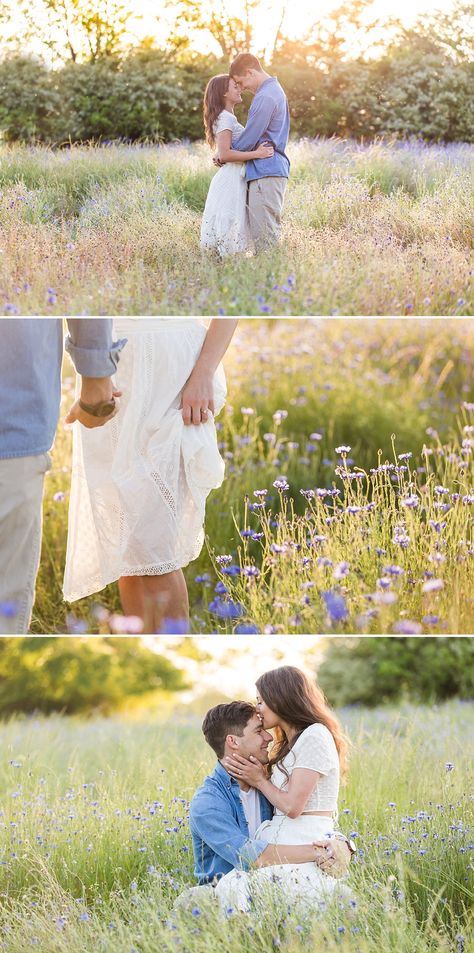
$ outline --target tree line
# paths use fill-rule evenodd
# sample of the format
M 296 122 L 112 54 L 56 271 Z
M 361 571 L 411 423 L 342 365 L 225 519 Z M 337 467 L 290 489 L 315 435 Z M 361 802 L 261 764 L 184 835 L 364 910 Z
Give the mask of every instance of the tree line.
M 157 695 L 170 696 L 190 687 L 181 671 L 173 662 L 147 647 L 137 638 L 93 637 L 25 637 L 0 639 L 0 718 L 21 712 L 27 714 L 61 712 L 66 714 L 111 713 L 129 700 L 146 701 Z M 315 676 L 334 707 L 355 704 L 371 707 L 407 700 L 416 703 L 442 702 L 454 698 L 470 700 L 474 699 L 474 639 L 455 637 L 402 638 L 396 637 L 361 638 L 350 637 L 329 640 L 325 657 Z M 206 657 L 190 639 L 181 653 L 202 660 Z M 209 706 L 222 699 L 209 697 Z
M 331 640 L 324 660 L 317 673 L 317 679 L 333 705 L 338 706 L 355 704 L 371 707 L 405 701 L 428 704 L 443 702 L 455 698 L 467 701 L 474 700 L 474 638 L 436 636 L 419 638 L 412 637 L 340 638 Z
M 202 96 L 208 78 L 227 69 L 234 53 L 252 46 L 251 3 L 246 4 L 247 20 L 222 14 L 222 5 L 210 1 L 205 18 L 201 3 L 186 0 L 174 5 L 176 13 L 173 29 L 158 49 L 150 37 L 134 45 L 126 40 L 130 14 L 121 3 L 91 3 L 87 0 L 38 0 L 49 16 L 38 35 L 45 55 L 28 52 L 28 19 L 35 4 L 23 4 L 25 18 L 23 51 L 18 50 L 19 38 L 5 43 L 0 66 L 0 134 L 7 142 L 42 142 L 56 145 L 94 140 L 170 142 L 202 139 Z M 378 136 L 415 137 L 430 141 L 474 141 L 474 104 L 471 92 L 474 80 L 474 4 L 458 3 L 449 14 L 435 13 L 425 17 L 408 30 L 395 20 L 384 24 L 384 41 L 380 41 L 380 22 L 363 20 L 371 4 L 366 0 L 355 0 L 319 20 L 301 41 L 289 40 L 278 27 L 265 54 L 265 67 L 280 78 L 290 101 L 294 137 L 337 136 L 372 139 Z M 205 31 L 214 39 L 216 52 L 204 55 L 192 47 L 192 39 Z M 355 38 L 359 39 L 359 55 L 354 56 Z M 349 29 L 353 38 L 350 49 L 346 43 Z M 238 116 L 245 121 L 245 106 Z

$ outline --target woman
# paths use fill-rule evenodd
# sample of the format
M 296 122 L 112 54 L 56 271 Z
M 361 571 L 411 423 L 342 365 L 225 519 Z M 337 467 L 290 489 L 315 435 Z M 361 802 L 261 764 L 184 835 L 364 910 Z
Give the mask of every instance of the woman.
M 188 595 L 182 568 L 199 555 L 204 538 L 203 527 L 206 498 L 211 489 L 220 486 L 224 477 L 224 464 L 218 449 L 214 417 L 222 410 L 226 394 L 225 376 L 220 362 L 232 339 L 238 321 L 233 319 L 212 319 L 208 328 L 199 318 L 131 318 L 114 320 L 114 334 L 127 338 L 115 380 L 116 388 L 123 393 L 119 413 L 105 427 L 90 431 L 76 424 L 74 430 L 72 479 L 64 592 L 68 603 L 97 592 L 118 579 L 123 613 L 144 620 L 145 632 L 174 631 L 188 631 Z
M 204 98 L 204 123 L 207 142 L 212 149 L 217 148 L 217 159 L 223 164 L 212 179 L 206 201 L 201 228 L 201 245 L 206 248 L 216 249 L 221 256 L 225 256 L 246 251 L 252 247 L 247 218 L 247 184 L 245 178 L 245 161 L 271 157 L 274 151 L 272 145 L 262 144 L 254 151 L 244 152 L 232 150 L 232 144 L 244 129 L 234 115 L 234 106 L 242 101 L 239 86 L 228 74 L 214 76 L 207 85 Z
M 274 731 L 274 741 L 268 766 L 264 767 L 254 758 L 249 760 L 236 756 L 224 760 L 223 765 L 231 776 L 259 790 L 274 807 L 274 818 L 260 825 L 254 837 L 275 844 L 308 844 L 324 840 L 334 835 L 340 777 L 346 770 L 347 743 L 338 720 L 327 704 L 323 694 L 303 672 L 290 665 L 263 674 L 257 681 L 257 710 L 265 729 Z M 325 873 L 314 863 L 263 867 L 249 873 L 235 870 L 223 877 L 215 888 L 223 909 L 234 908 L 248 912 L 251 903 L 267 892 L 269 883 L 277 883 L 286 900 L 312 908 L 323 905 L 334 895 L 350 898 L 351 892 L 347 887 Z

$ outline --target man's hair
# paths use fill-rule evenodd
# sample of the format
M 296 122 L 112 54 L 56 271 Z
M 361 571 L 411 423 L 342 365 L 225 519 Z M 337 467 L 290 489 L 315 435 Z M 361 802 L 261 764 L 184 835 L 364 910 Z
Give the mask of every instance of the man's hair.
M 263 72 L 263 70 L 257 57 L 249 53 L 243 53 L 237 55 L 235 59 L 232 61 L 229 72 L 231 77 L 238 75 L 243 75 L 248 69 L 254 69 Z
M 241 737 L 247 724 L 256 711 L 255 706 L 247 702 L 241 701 L 235 701 L 230 703 L 219 704 L 208 711 L 202 724 L 202 730 L 206 741 L 215 752 L 218 758 L 222 758 L 224 754 L 226 737 L 230 734 L 235 734 Z

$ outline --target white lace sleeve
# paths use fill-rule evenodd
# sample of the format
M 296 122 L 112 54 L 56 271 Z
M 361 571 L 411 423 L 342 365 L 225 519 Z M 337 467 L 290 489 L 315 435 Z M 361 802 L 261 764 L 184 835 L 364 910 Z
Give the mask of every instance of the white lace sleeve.
M 329 730 L 324 725 L 316 724 L 306 729 L 295 743 L 293 750 L 295 761 L 291 769 L 304 768 L 315 771 L 323 775 L 328 775 L 330 771 L 338 766 L 338 755 L 334 740 Z
M 229 111 L 224 110 L 220 114 L 214 124 L 214 136 L 217 136 L 221 131 L 228 130 L 233 132 L 235 124 L 235 119 Z

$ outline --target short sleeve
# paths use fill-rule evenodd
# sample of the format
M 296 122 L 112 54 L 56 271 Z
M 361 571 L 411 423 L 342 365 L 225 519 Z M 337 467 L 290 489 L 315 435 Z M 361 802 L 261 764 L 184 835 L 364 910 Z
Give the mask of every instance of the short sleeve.
M 295 761 L 292 765 L 292 771 L 296 768 L 304 768 L 315 771 L 323 775 L 328 775 L 330 771 L 338 767 L 338 755 L 334 740 L 329 730 L 324 725 L 316 724 L 306 729 L 296 741 L 293 750 Z
M 234 131 L 236 121 L 234 116 L 229 112 L 227 110 L 223 110 L 218 117 L 214 124 L 214 135 L 217 136 L 221 132 L 225 130 Z

